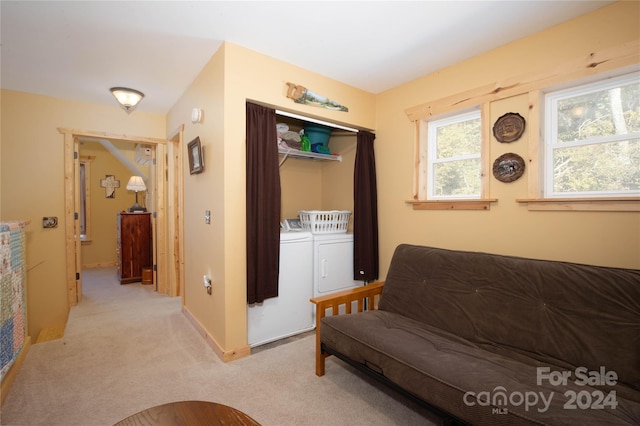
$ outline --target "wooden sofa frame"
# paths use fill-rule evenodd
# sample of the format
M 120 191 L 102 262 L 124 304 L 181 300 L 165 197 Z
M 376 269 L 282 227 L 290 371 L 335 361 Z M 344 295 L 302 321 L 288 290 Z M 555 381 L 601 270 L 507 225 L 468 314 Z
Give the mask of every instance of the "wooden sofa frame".
M 316 305 L 316 376 L 323 376 L 325 373 L 325 360 L 330 354 L 323 351 L 321 344 L 320 333 L 321 321 L 326 315 L 326 310 L 332 308 L 332 315 L 338 315 L 341 304 L 345 306 L 345 314 L 352 314 L 352 302 L 357 301 L 357 312 L 362 312 L 365 310 L 373 310 L 377 309 L 376 300 L 376 296 L 380 296 L 385 282 L 378 282 L 372 284 L 326 295 L 313 298 L 309 300 Z
M 384 282 L 378 282 L 364 286 L 313 298 L 309 300 L 316 305 L 316 376 L 323 376 L 325 372 L 325 359 L 333 355 L 360 371 L 377 380 L 421 406 L 427 409 L 441 418 L 443 426 L 464 426 L 469 424 L 454 416 L 426 402 L 392 382 L 382 375 L 354 361 L 343 355 L 323 346 L 321 342 L 320 330 L 322 318 L 326 316 L 327 309 L 331 309 L 331 315 L 348 314 L 370 310 L 376 310 L 378 300 L 383 290 Z M 353 313 L 352 304 L 356 300 L 358 309 Z M 343 304 L 345 308 L 344 313 L 340 313 L 340 308 Z

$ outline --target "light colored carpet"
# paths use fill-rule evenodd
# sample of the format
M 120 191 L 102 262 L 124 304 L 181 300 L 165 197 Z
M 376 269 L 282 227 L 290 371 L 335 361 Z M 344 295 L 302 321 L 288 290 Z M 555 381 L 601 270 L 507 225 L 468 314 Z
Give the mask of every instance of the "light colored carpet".
M 137 412 L 157 405 L 180 400 L 203 400 L 229 405 L 244 412 L 263 425 L 431 425 L 439 422 L 430 413 L 361 374 L 334 357 L 327 358 L 327 374 L 321 378 L 314 375 L 315 336 L 310 335 L 266 347 L 250 356 L 231 363 L 221 362 L 181 312 L 181 299 L 156 294 L 151 287 L 139 284 L 119 285 L 115 278 L 115 269 L 89 269 L 83 273 L 84 295 L 82 302 L 71 310 L 64 338 L 33 345 L 2 407 L 0 421 L 1 425 L 111 425 Z

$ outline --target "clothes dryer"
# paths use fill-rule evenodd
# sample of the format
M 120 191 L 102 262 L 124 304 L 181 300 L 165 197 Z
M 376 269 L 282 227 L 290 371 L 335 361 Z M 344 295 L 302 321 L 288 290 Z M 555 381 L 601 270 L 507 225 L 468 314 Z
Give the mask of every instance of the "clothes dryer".
M 333 293 L 355 287 L 362 286 L 364 282 L 353 280 L 353 234 L 341 233 L 333 234 L 315 234 L 313 243 L 314 249 L 314 296 L 321 296 L 329 293 Z
M 353 239 L 353 234 L 341 233 L 333 234 L 314 234 L 314 250 L 313 289 L 315 297 L 337 292 L 365 285 L 364 282 L 353 280 L 353 261 L 354 257 L 353 252 L 354 248 Z M 340 306 L 339 313 L 344 314 L 346 310 L 344 306 Z M 352 303 L 352 311 L 357 310 L 357 302 Z M 313 317 L 315 323 L 315 304 L 313 307 Z M 330 315 L 331 309 L 327 309 L 327 315 Z

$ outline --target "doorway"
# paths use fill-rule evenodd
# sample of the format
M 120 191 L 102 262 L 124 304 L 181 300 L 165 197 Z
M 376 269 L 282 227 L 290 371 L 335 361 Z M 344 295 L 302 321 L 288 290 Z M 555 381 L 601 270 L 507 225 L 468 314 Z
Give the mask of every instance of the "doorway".
M 153 207 L 152 217 L 153 251 L 154 267 L 152 273 L 157 292 L 173 296 L 183 295 L 184 263 L 183 259 L 182 192 L 182 167 L 183 125 L 168 140 L 142 137 L 132 137 L 101 132 L 58 129 L 64 136 L 65 212 L 65 238 L 67 295 L 69 307 L 74 306 L 82 300 L 82 255 L 80 233 L 78 214 L 80 203 L 80 180 L 79 141 L 83 139 L 127 142 L 148 145 L 155 147 L 155 158 L 149 172 L 153 176 L 149 202 Z

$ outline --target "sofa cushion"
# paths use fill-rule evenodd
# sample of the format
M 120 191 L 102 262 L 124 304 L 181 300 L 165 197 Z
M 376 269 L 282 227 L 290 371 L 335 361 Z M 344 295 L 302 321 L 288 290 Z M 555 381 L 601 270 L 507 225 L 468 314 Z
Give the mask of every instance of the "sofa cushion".
M 594 393 L 600 391 L 607 395 L 612 388 L 599 386 L 591 388 L 575 384 L 575 380 L 568 380 L 567 386 L 553 386 L 547 380 L 537 386 L 537 367 L 549 367 L 551 371 L 563 371 L 558 367 L 541 363 L 533 358 L 506 348 L 499 349 L 498 353 L 485 350 L 481 345 L 393 312 L 383 311 L 369 311 L 362 313 L 325 317 L 320 328 L 321 340 L 324 345 L 381 374 L 407 391 L 435 406 L 473 424 L 586 424 L 598 425 L 640 424 L 640 403 L 638 393 L 623 385 L 617 385 L 616 409 L 605 405 L 605 409 L 577 409 L 565 408 L 568 398 L 566 391 Z M 483 398 L 483 392 L 493 399 L 498 396 L 496 403 L 489 406 L 478 401 L 477 397 Z M 535 404 L 518 403 L 520 395 L 539 398 Z M 513 400 L 502 403 L 499 397 L 500 392 Z
M 539 361 L 569 369 L 580 367 L 597 370 L 602 366 L 616 373 L 620 381 L 640 390 L 640 271 L 514 257 L 482 253 L 447 250 L 420 246 L 399 245 L 394 253 L 379 305 L 380 310 L 401 314 L 419 322 L 461 337 L 476 344 L 508 349 Z

